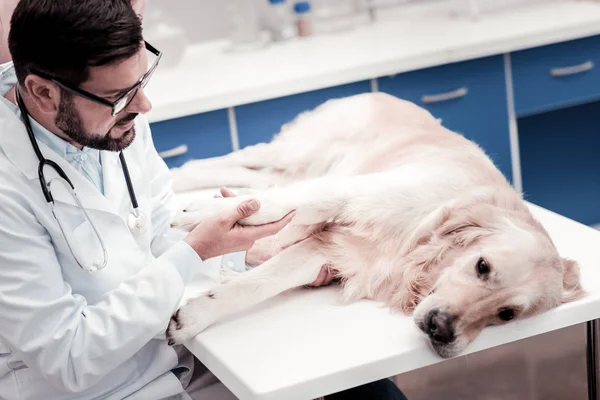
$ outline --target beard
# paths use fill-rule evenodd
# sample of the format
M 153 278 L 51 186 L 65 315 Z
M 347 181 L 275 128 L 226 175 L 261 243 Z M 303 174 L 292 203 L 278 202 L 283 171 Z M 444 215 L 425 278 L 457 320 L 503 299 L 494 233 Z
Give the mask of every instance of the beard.
M 130 145 L 136 136 L 135 126 L 128 130 L 119 138 L 114 138 L 110 136 L 112 128 L 106 134 L 90 133 L 85 131 L 81 117 L 75 108 L 72 95 L 63 92 L 61 98 L 55 120 L 55 124 L 65 135 L 75 142 L 83 146 L 99 150 L 118 152 L 124 149 Z M 137 117 L 138 114 L 127 114 L 116 122 L 114 126 L 125 125 Z

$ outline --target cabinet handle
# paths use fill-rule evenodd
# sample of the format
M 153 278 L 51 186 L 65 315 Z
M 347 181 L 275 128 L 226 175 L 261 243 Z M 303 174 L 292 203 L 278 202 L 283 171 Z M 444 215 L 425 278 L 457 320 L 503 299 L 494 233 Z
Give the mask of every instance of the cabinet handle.
M 588 61 L 581 64 L 573 66 L 568 67 L 556 68 L 552 68 L 549 73 L 554 77 L 559 77 L 572 75 L 582 73 L 593 69 L 595 64 L 591 61 Z
M 188 152 L 188 146 L 184 144 L 176 147 L 172 149 L 166 150 L 158 153 L 160 157 L 164 159 L 173 157 L 184 154 Z
M 421 101 L 426 104 L 436 103 L 446 101 L 463 97 L 467 95 L 469 89 L 463 87 L 456 90 L 445 93 L 438 94 L 432 95 L 426 95 L 422 96 Z

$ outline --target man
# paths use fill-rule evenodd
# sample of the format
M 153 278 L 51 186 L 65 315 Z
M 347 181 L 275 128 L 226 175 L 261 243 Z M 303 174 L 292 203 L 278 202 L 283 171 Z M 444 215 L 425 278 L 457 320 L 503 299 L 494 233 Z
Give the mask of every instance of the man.
M 255 200 L 245 201 L 233 209 L 204 222 L 188 235 L 171 229 L 168 222 L 176 207 L 170 185 L 170 174 L 154 148 L 145 114 L 152 106 L 142 91 L 158 64 L 159 51 L 143 40 L 140 20 L 127 0 L 21 0 L 13 13 L 8 40 L 13 63 L 0 65 L 0 274 L 0 396 L 4 399 L 230 399 L 235 397 L 182 347 L 166 344 L 164 332 L 183 295 L 183 290 L 192 275 L 215 276 L 216 269 L 205 261 L 224 254 L 244 264 L 244 254 L 256 240 L 280 231 L 293 217 L 293 212 L 274 224 L 243 228 L 235 223 L 257 211 L 260 206 Z M 357 389 L 370 392 L 395 389 L 389 380 Z M 72 183 L 79 196 L 73 196 L 65 177 Z M 139 209 L 147 219 L 137 226 L 139 214 Z M 403 398 L 398 390 L 386 398 Z M 3 30 L 8 25 L 0 14 Z

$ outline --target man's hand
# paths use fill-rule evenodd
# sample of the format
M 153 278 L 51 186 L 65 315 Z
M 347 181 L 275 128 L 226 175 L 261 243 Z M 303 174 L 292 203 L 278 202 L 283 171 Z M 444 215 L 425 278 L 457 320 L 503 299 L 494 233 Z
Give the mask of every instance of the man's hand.
M 246 262 L 253 265 L 262 263 L 266 261 L 277 253 L 270 254 L 257 243 L 247 251 L 246 258 Z M 325 286 L 330 285 L 338 272 L 329 267 L 329 265 L 323 265 L 319 274 L 315 281 L 305 286 L 314 287 Z M 237 195 L 225 188 L 220 188 L 220 194 L 215 194 L 214 198 L 227 197 L 234 197 Z
M 294 217 L 296 211 L 292 211 L 278 221 L 257 226 L 240 226 L 237 222 L 252 215 L 258 211 L 260 207 L 258 200 L 252 199 L 241 202 L 231 210 L 216 215 L 203 221 L 194 228 L 184 239 L 197 253 L 203 260 L 226 254 L 250 249 L 256 240 L 276 234 L 288 224 Z

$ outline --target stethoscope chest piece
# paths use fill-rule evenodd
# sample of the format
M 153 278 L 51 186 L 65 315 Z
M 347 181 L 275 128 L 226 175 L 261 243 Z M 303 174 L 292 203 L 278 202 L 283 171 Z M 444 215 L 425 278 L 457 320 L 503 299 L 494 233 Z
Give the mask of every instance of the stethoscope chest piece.
M 135 208 L 128 216 L 127 221 L 127 225 L 131 233 L 137 236 L 141 236 L 146 234 L 148 230 L 149 223 L 148 218 L 143 212 L 138 209 L 140 208 Z

